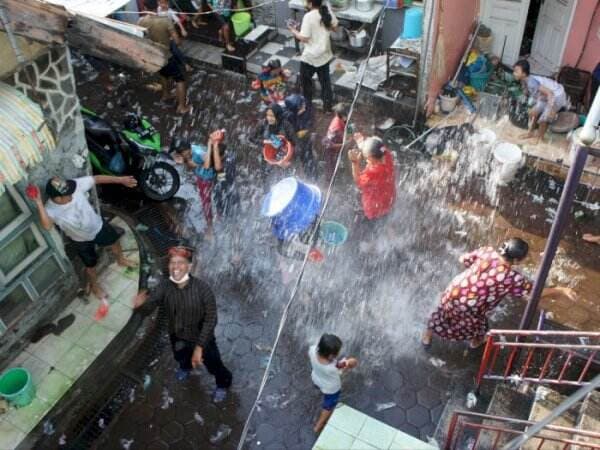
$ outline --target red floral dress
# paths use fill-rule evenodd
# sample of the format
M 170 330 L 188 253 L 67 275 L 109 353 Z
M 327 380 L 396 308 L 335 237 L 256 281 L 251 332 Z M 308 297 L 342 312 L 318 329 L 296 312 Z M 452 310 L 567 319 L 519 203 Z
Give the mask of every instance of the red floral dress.
M 468 340 L 476 338 L 482 338 L 488 330 L 487 313 L 491 310 L 507 295 L 515 297 L 521 297 L 528 294 L 531 289 L 531 283 L 523 275 L 512 269 L 510 264 L 506 263 L 492 247 L 485 247 L 461 256 L 459 261 L 469 268 L 453 279 L 442 295 L 441 303 L 431 316 L 427 326 L 442 338 L 453 340 Z

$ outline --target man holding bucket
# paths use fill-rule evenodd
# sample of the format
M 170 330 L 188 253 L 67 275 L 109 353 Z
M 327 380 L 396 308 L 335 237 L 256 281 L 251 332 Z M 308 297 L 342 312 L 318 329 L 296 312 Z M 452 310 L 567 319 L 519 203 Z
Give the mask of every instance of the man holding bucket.
M 183 381 L 188 378 L 193 368 L 203 364 L 216 381 L 216 388 L 213 394 L 213 402 L 218 403 L 223 401 L 232 382 L 232 374 L 223 364 L 215 339 L 214 332 L 217 321 L 217 309 L 214 295 L 210 287 L 205 282 L 190 275 L 192 251 L 185 247 L 174 247 L 169 249 L 168 280 L 163 280 L 150 294 L 145 290 L 140 291 L 134 300 L 134 308 L 141 307 L 149 298 L 148 307 L 162 306 L 167 313 L 169 334 L 174 356 L 179 365 L 176 375 L 177 380 Z

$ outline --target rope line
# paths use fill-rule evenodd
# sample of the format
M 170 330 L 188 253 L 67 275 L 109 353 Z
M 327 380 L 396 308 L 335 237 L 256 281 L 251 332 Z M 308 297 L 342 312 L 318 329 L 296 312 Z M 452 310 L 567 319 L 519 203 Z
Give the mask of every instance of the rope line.
M 258 391 L 257 396 L 248 415 L 243 428 L 237 448 L 237 450 L 242 450 L 250 427 L 250 422 L 257 407 L 268 380 L 272 362 L 274 356 L 282 334 L 289 312 L 291 306 L 294 301 L 304 275 L 309 256 L 312 245 L 310 245 L 304 256 L 300 270 L 289 299 L 284 307 L 278 328 Z M 356 85 L 344 130 L 342 145 L 337 157 L 332 178 L 331 179 L 325 197 L 324 204 L 311 233 L 309 240 L 311 244 L 316 241 L 316 234 L 330 200 L 333 186 L 347 142 L 347 132 L 353 112 L 361 90 L 368 65 L 368 61 L 372 54 L 374 47 L 377 35 L 381 27 L 387 6 L 384 6 L 380 15 L 370 44 L 370 48 L 360 73 L 359 81 Z

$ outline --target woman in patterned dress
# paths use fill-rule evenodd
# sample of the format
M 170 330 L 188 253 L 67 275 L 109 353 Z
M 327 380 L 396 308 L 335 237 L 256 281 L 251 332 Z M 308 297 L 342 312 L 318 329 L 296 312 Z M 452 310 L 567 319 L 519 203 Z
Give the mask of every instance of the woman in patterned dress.
M 430 347 L 433 333 L 445 339 L 454 340 L 469 340 L 471 349 L 481 345 L 488 329 L 487 314 L 502 301 L 505 296 L 522 297 L 528 295 L 532 286 L 529 280 L 512 268 L 513 264 L 524 259 L 528 252 L 528 244 L 520 238 L 514 238 L 505 242 L 497 251 L 490 247 L 484 247 L 461 256 L 459 260 L 468 268 L 454 279 L 442 295 L 441 302 L 437 309 L 430 317 L 427 329 L 422 338 L 423 346 Z M 542 294 L 543 297 L 554 294 L 565 294 L 573 299 L 571 290 L 564 288 L 546 288 Z

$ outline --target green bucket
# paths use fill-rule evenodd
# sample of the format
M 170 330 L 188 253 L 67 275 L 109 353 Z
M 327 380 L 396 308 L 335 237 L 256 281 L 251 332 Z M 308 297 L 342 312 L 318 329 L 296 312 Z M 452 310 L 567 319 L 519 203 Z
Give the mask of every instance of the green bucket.
M 12 368 L 2 374 L 0 378 L 0 395 L 6 399 L 7 401 L 15 406 L 20 407 L 28 405 L 35 397 L 35 387 L 32 382 L 30 373 L 24 368 L 16 367 L 18 368 Z
M 244 35 L 252 28 L 251 18 L 251 14 L 247 12 L 236 12 L 231 16 L 231 20 L 235 34 L 238 38 Z

